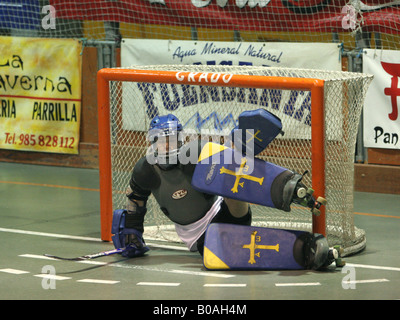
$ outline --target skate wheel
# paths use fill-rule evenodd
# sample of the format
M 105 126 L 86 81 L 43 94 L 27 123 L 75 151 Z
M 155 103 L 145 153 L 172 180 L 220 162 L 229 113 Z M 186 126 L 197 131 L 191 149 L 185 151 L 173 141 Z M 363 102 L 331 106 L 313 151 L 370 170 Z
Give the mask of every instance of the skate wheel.
M 314 191 L 312 188 L 308 188 L 307 190 L 307 194 L 312 195 L 313 195 Z
M 316 215 L 314 216 L 319 216 L 321 212 L 320 211 L 319 209 L 315 208 L 312 209 L 312 214 Z
M 297 191 L 297 197 L 300 198 L 304 198 L 307 194 L 307 192 L 305 188 L 299 188 Z
M 346 264 L 346 262 L 345 261 L 341 259 L 338 259 L 335 261 L 336 267 L 340 267 L 340 268 L 345 266 Z
M 326 205 L 327 204 L 327 200 L 326 199 L 322 197 L 318 197 L 317 200 L 317 202 L 321 204 L 322 205 Z
M 339 258 L 340 257 L 343 255 L 344 251 L 344 250 L 340 245 L 336 245 L 335 244 L 334 249 L 336 249 L 339 254 Z

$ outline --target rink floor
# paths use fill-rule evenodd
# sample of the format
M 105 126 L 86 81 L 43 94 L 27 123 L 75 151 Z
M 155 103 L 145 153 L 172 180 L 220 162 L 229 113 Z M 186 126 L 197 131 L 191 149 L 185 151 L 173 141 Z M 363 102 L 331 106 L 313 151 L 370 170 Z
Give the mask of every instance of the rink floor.
M 346 269 L 330 269 L 326 271 L 207 271 L 203 266 L 201 257 L 196 253 L 190 253 L 180 244 L 149 241 L 150 252 L 142 258 L 126 259 L 116 255 L 83 262 L 60 261 L 43 257 L 45 253 L 73 257 L 113 249 L 112 243 L 100 241 L 99 188 L 98 170 L 54 167 L 22 164 L 0 163 L 0 258 L 0 299 L 81 300 L 104 299 L 155 300 L 174 300 L 179 306 L 179 300 L 195 300 L 199 303 L 214 300 L 224 300 L 247 301 L 251 300 L 374 299 L 400 299 L 400 195 L 365 193 L 355 192 L 355 224 L 366 231 L 367 239 L 366 249 L 360 253 L 346 258 Z M 53 278 L 43 277 L 51 273 Z

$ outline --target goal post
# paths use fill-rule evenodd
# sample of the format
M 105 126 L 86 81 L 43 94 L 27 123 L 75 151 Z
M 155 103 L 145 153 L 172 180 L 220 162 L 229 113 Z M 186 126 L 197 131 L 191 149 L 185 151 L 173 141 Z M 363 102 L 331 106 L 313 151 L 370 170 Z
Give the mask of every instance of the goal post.
M 186 128 L 200 129 L 199 123 L 205 123 L 213 118 L 224 119 L 211 125 L 214 129 L 220 126 L 232 129 L 235 123 L 227 124 L 230 116 L 235 122 L 242 111 L 263 107 L 282 119 L 284 136 L 274 140 L 259 157 L 301 173 L 310 169 L 311 176 L 307 182 L 315 191 L 315 195 L 327 198 L 328 206 L 322 208 L 320 217 L 312 216 L 310 212 L 297 208 L 290 213 L 265 213 L 266 207 L 254 209 L 255 221 L 261 225 L 294 229 L 305 229 L 328 236 L 334 243 L 339 242 L 346 247 L 355 247 L 359 250 L 365 246 L 365 233 L 356 228 L 353 223 L 352 200 L 353 166 L 356 135 L 363 102 L 371 77 L 363 74 L 280 68 L 212 66 L 139 66 L 135 68 L 103 68 L 97 74 L 98 92 L 99 160 L 100 183 L 101 239 L 111 241 L 111 230 L 112 212 L 124 205 L 126 189 L 134 163 L 145 155 L 148 124 L 154 115 L 179 112 L 178 117 Z M 163 218 L 153 200 L 149 200 L 147 224 L 152 225 L 156 232 L 162 233 L 168 223 Z M 331 191 L 329 179 L 335 180 Z

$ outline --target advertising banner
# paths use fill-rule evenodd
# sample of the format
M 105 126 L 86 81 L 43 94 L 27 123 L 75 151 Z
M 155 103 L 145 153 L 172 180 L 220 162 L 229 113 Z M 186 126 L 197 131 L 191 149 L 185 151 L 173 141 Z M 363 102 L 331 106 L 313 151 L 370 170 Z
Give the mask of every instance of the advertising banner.
M 285 90 L 275 98 L 270 98 L 275 94 L 267 89 L 241 89 L 240 94 L 234 94 L 235 89 L 227 90 L 219 88 L 199 89 L 199 92 L 191 92 L 184 87 L 172 85 L 154 84 L 133 84 L 123 83 L 122 114 L 123 126 L 125 130 L 142 131 L 146 130 L 149 120 L 156 115 L 171 112 L 179 118 L 185 127 L 195 127 L 199 130 L 214 130 L 221 131 L 234 127 L 237 118 L 242 111 L 273 105 L 272 111 L 283 117 L 292 118 L 296 116 L 296 111 L 289 115 L 282 111 L 289 105 L 296 109 L 301 110 L 302 120 L 292 122 L 292 130 L 295 126 L 301 128 L 302 136 L 292 136 L 289 132 L 285 132 L 285 138 L 300 138 L 309 139 L 311 130 L 309 122 L 311 102 L 310 92 L 292 92 Z M 141 65 L 210 65 L 284 67 L 332 70 L 341 71 L 340 47 L 333 43 L 304 43 L 300 44 L 292 43 L 211 42 L 203 41 L 149 40 L 123 39 L 121 47 L 121 63 L 123 67 L 133 66 L 139 69 Z M 219 102 L 229 99 L 234 103 L 238 103 L 234 111 L 229 111 L 222 107 Z M 341 132 L 329 132 L 330 139 L 339 139 Z M 339 109 L 336 118 L 339 123 L 342 116 Z M 138 97 L 135 101 L 130 100 L 133 96 Z
M 121 46 L 121 62 L 122 66 L 140 65 L 151 65 L 192 64 L 215 65 L 232 65 L 236 66 L 247 65 L 274 67 L 309 68 L 310 69 L 341 70 L 340 45 L 333 43 L 300 43 L 258 42 L 223 42 L 201 41 L 159 40 L 137 39 L 123 39 Z
M 367 93 L 364 109 L 364 143 L 366 147 L 377 148 L 400 149 L 399 137 L 400 133 L 400 119 L 399 115 L 400 93 L 400 85 L 399 81 L 400 73 L 400 51 L 364 49 L 363 60 L 363 73 L 374 74 L 374 79 Z
M 400 9 L 398 1 L 359 1 L 340 0 L 336 1 L 318 0 L 301 1 L 295 0 L 122 0 L 116 1 L 94 0 L 81 0 L 78 5 L 71 6 L 71 0 L 51 0 L 50 4 L 54 6 L 57 12 L 57 17 L 66 19 L 81 20 L 84 16 L 86 20 L 103 21 L 114 21 L 132 23 L 209 28 L 236 30 L 278 31 L 309 32 L 340 32 L 354 30 L 353 23 L 362 23 L 363 31 L 372 31 L 379 27 L 379 32 L 398 34 L 400 27 Z
M 77 154 L 78 150 L 81 113 L 81 55 L 82 48 L 79 41 L 70 39 L 50 39 L 7 37 L 0 37 L 0 148 L 5 149 L 46 152 Z

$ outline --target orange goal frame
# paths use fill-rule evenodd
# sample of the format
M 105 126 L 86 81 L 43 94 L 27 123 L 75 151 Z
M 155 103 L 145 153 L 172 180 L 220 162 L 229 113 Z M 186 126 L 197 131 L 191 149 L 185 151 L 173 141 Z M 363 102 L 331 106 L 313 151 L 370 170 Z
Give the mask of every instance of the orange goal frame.
M 206 85 L 266 89 L 301 90 L 311 92 L 311 114 L 312 186 L 317 196 L 325 197 L 325 119 L 324 96 L 324 80 L 309 78 L 276 77 L 249 75 L 237 75 L 218 73 L 185 72 L 129 69 L 120 69 L 106 68 L 98 71 L 97 76 L 99 155 L 100 199 L 101 239 L 105 241 L 111 241 L 111 228 L 113 207 L 112 202 L 112 191 L 110 121 L 110 90 L 109 81 L 145 82 L 190 85 Z M 321 206 L 321 215 L 312 217 L 312 229 L 314 233 L 319 233 L 326 236 L 326 228 L 325 207 Z

